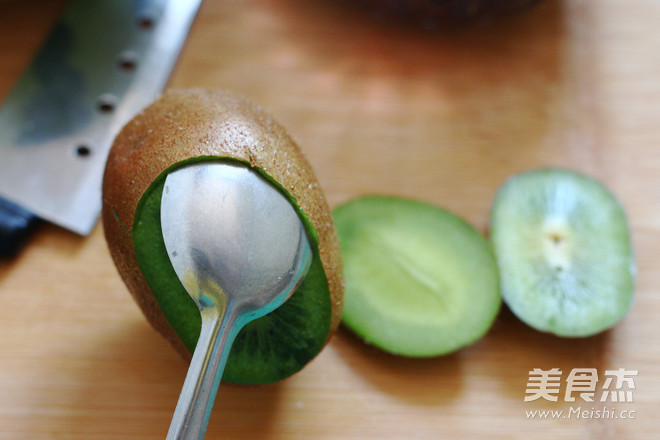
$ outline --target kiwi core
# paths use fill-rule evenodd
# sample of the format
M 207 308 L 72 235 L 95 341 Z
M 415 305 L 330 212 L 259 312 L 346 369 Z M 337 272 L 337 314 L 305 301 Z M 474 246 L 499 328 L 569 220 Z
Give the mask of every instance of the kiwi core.
M 555 269 L 556 272 L 561 272 L 570 269 L 572 257 L 573 242 L 571 239 L 571 228 L 565 220 L 557 218 L 547 219 L 542 228 L 542 232 L 541 236 L 544 237 L 543 250 L 546 260 L 549 266 Z

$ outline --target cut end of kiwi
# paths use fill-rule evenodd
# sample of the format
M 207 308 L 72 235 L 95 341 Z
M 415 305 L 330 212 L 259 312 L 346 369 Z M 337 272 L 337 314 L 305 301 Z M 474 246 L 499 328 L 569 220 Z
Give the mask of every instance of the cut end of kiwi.
M 278 381 L 300 370 L 323 346 L 330 329 L 330 316 L 331 306 L 327 282 L 318 251 L 318 242 L 312 238 L 310 243 L 315 251 L 311 266 L 303 282 L 289 300 L 273 312 L 246 325 L 234 342 L 223 375 L 223 382 L 250 384 L 260 384 Z M 201 321 L 198 308 L 182 286 L 170 263 L 163 239 L 160 218 L 160 207 L 166 172 L 156 180 L 140 201 L 136 214 L 132 235 L 138 263 L 141 271 L 156 298 L 165 317 L 189 350 L 194 351 L 201 328 Z M 303 221 L 308 230 L 314 228 L 305 217 Z
M 491 239 L 500 271 L 502 296 L 507 305 L 521 320 L 538 330 L 568 337 L 582 337 L 596 334 L 613 326 L 625 316 L 632 304 L 634 285 L 634 260 L 628 224 L 623 208 L 609 190 L 599 182 L 583 174 L 565 169 L 549 168 L 528 171 L 511 177 L 498 192 L 493 205 L 491 217 Z
M 494 257 L 485 239 L 468 223 L 444 209 L 424 203 L 401 198 L 374 196 L 356 199 L 336 208 L 333 213 L 340 241 L 346 284 L 343 324 L 369 343 L 394 354 L 412 357 L 430 357 L 450 353 L 474 342 L 487 332 L 498 313 L 501 302 L 498 287 L 498 276 Z
M 288 301 L 271 313 L 246 325 L 238 335 L 232 347 L 223 376 L 223 382 L 254 384 L 275 382 L 296 373 L 319 353 L 339 323 L 342 305 L 343 285 L 339 248 L 329 208 L 311 168 L 295 144 L 280 125 L 259 108 L 240 97 L 223 91 L 189 90 L 171 90 L 128 123 L 117 137 L 109 155 L 103 182 L 103 225 L 111 255 L 128 288 L 151 324 L 188 358 L 195 347 L 201 326 L 199 310 L 181 284 L 172 267 L 163 242 L 160 220 L 160 204 L 165 178 L 170 171 L 189 163 L 203 161 L 235 161 L 250 166 L 271 181 L 293 204 L 304 223 L 314 254 L 311 267 L 305 279 Z

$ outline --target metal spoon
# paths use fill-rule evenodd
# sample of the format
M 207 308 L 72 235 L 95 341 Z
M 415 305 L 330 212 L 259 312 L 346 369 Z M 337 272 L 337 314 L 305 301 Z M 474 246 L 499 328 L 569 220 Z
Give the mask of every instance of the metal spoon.
M 294 292 L 309 268 L 312 253 L 302 222 L 288 199 L 262 176 L 247 166 L 225 162 L 204 162 L 183 167 L 169 174 L 166 179 L 161 202 L 161 224 L 165 246 L 176 274 L 199 308 L 202 320 L 201 332 L 171 423 L 167 439 L 203 439 L 214 400 L 231 346 L 240 329 L 250 321 L 269 313 L 279 306 Z

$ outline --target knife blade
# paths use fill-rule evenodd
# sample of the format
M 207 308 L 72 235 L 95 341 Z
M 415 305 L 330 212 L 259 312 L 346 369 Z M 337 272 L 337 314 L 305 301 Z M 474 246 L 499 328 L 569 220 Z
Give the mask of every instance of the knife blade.
M 12 206 L 0 219 L 15 218 L 16 207 L 22 209 L 20 218 L 30 213 L 82 235 L 89 234 L 97 222 L 101 207 L 101 179 L 108 152 L 114 138 L 123 125 L 153 100 L 164 88 L 192 24 L 201 0 L 72 0 L 27 69 L 10 92 L 0 110 L 0 196 L 8 201 L 0 206 Z M 6 225 L 4 236 L 11 237 L 13 227 Z

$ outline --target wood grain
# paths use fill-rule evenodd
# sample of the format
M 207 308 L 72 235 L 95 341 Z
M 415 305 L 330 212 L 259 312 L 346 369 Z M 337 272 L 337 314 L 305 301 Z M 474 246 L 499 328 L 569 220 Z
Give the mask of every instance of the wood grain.
M 611 331 L 590 339 L 564 340 L 531 331 L 505 309 L 485 339 L 453 355 L 436 359 L 412 360 L 383 355 L 342 330 L 317 359 L 296 376 L 275 385 L 248 388 L 221 386 L 207 438 L 242 439 L 404 439 L 470 438 L 523 439 L 654 439 L 660 427 L 660 343 L 657 338 L 660 307 L 660 188 L 659 184 L 660 106 L 660 3 L 646 0 L 546 0 L 530 12 L 493 23 L 452 30 L 430 31 L 389 24 L 353 10 L 348 4 L 326 0 L 205 0 L 168 87 L 227 88 L 242 93 L 276 116 L 305 151 L 332 205 L 362 194 L 373 193 L 410 196 L 445 206 L 485 231 L 493 193 L 508 175 L 529 168 L 550 165 L 570 166 L 604 180 L 626 207 L 632 228 L 639 271 L 635 305 L 626 319 Z M 84 239 L 45 224 L 18 259 L 0 263 L 0 439 L 164 439 L 187 365 L 144 321 L 111 263 L 100 226 Z M 635 411 L 635 419 L 527 419 L 526 409 L 571 409 L 570 402 L 523 402 L 529 369 L 555 367 L 567 373 L 576 368 L 639 370 L 633 402 L 606 405 L 619 410 Z M 7 94 L 66 2 L 49 0 L 17 0 L 0 3 L 0 97 Z

